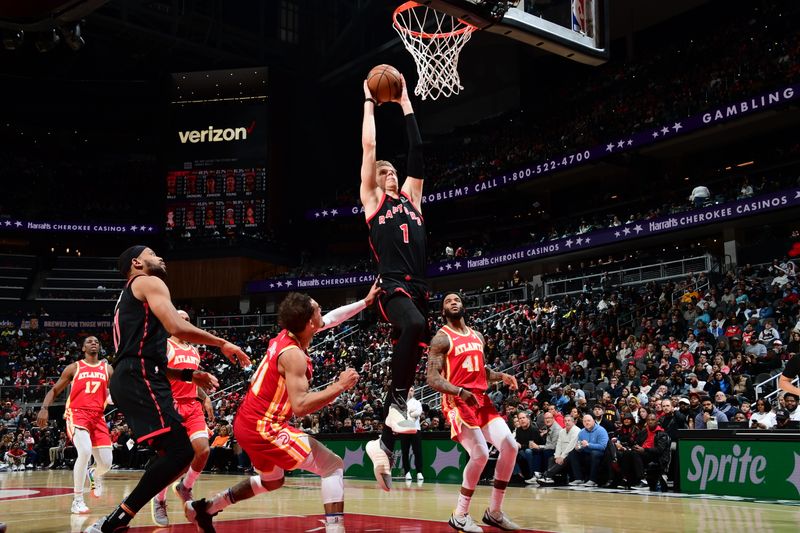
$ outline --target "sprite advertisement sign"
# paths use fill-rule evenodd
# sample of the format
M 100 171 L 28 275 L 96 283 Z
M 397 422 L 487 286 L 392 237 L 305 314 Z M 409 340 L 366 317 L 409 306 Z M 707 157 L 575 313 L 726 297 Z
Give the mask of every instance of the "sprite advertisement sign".
M 723 495 L 788 500 L 800 500 L 800 442 L 751 441 L 743 440 L 702 440 L 680 439 L 679 446 L 681 491 L 686 493 Z
M 468 456 L 465 450 L 454 441 L 447 439 L 423 439 L 421 443 L 422 454 L 423 475 L 426 481 L 433 481 L 447 483 L 462 483 L 462 472 L 468 460 Z M 369 480 L 374 480 L 373 465 L 366 452 L 365 447 L 369 440 L 354 440 L 326 439 L 324 435 L 320 435 L 319 440 L 344 460 L 344 473 L 346 477 Z M 394 452 L 393 477 L 403 476 L 400 440 L 399 438 Z M 415 460 L 410 452 L 410 463 L 412 471 L 415 471 Z

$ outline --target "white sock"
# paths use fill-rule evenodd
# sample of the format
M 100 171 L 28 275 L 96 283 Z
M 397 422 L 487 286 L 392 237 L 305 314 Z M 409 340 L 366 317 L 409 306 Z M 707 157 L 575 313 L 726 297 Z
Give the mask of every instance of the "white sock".
M 460 493 L 458 499 L 457 507 L 455 513 L 455 514 L 459 516 L 463 516 L 467 515 L 469 511 L 469 507 L 471 499 L 471 496 L 466 496 Z
M 84 500 L 83 494 L 81 491 L 80 493 L 76 492 L 74 494 L 74 501 L 79 502 L 83 502 Z
M 191 489 L 199 476 L 200 476 L 201 472 L 194 471 L 192 467 L 190 466 L 185 476 L 182 481 L 182 485 L 187 489 Z
M 230 493 L 230 489 L 226 489 L 226 490 L 217 494 L 211 501 L 207 508 L 207 512 L 212 515 L 224 509 L 233 503 L 231 497 Z
M 505 490 L 501 490 L 493 487 L 491 492 L 489 509 L 491 513 L 497 513 L 501 512 L 502 503 L 504 498 Z

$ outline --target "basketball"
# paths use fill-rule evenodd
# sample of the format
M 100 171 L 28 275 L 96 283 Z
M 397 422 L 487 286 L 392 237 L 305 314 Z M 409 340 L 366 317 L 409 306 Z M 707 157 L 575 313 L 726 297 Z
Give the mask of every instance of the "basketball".
M 398 70 L 391 65 L 381 64 L 371 69 L 367 78 L 368 86 L 371 93 L 378 103 L 384 103 L 399 98 L 402 92 L 402 83 L 401 76 Z

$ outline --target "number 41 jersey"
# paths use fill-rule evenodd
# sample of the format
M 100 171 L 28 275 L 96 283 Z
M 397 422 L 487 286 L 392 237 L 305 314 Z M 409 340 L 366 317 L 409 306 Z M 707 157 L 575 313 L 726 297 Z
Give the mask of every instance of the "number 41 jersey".
M 486 375 L 483 348 L 483 344 L 479 336 L 470 327 L 467 334 L 460 333 L 445 325 L 439 330 L 448 336 L 450 345 L 445 361 L 445 378 L 454 385 L 473 391 L 485 392 L 488 387 Z

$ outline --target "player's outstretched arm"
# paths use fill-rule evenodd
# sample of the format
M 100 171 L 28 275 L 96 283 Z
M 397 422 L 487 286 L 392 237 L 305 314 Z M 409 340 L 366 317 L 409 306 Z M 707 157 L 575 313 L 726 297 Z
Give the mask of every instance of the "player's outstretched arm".
M 405 79 L 401 74 L 402 88 L 401 96 L 395 101 L 401 105 L 405 118 L 408 140 L 407 176 L 401 191 L 409 196 L 416 209 L 421 212 L 421 203 L 423 191 L 424 167 L 422 140 L 412 104 L 408 96 Z
M 169 290 L 163 280 L 153 276 L 140 276 L 132 286 L 134 296 L 141 301 L 146 301 L 155 315 L 170 334 L 188 342 L 215 346 L 220 348 L 224 355 L 233 363 L 238 362 L 243 367 L 251 365 L 249 358 L 239 347 L 197 327 L 182 318 L 178 313 L 171 301 Z
M 355 369 L 349 368 L 340 374 L 339 379 L 321 391 L 310 393 L 308 380 L 306 376 L 307 363 L 305 354 L 297 348 L 291 348 L 279 356 L 279 369 L 283 369 L 287 392 L 294 414 L 299 417 L 303 417 L 314 412 L 331 403 L 343 392 L 353 387 L 358 380 L 359 376 Z
M 354 316 L 366 308 L 371 306 L 374 302 L 381 290 L 377 285 L 377 280 L 372 286 L 367 296 L 362 300 L 339 307 L 327 313 L 323 317 L 323 326 L 317 331 L 322 331 L 336 326 Z
M 58 380 L 46 395 L 42 403 L 42 405 L 37 417 L 37 425 L 41 428 L 46 427 L 48 422 L 48 409 L 56 397 L 60 395 L 63 390 L 67 387 L 72 380 L 77 370 L 77 363 L 71 363 L 63 370 Z
M 478 402 L 476 398 L 470 391 L 454 385 L 444 378 L 442 372 L 446 355 L 450 348 L 450 342 L 448 338 L 445 334 L 440 332 L 436 334 L 430 344 L 426 374 L 426 379 L 428 386 L 441 393 L 461 397 L 468 405 L 477 406 Z
M 380 198 L 379 189 L 377 181 L 376 154 L 376 130 L 374 112 L 376 103 L 369 90 L 367 82 L 364 79 L 364 113 L 362 127 L 362 158 L 361 175 L 360 198 L 365 210 L 365 216 L 369 217 L 377 209 Z

